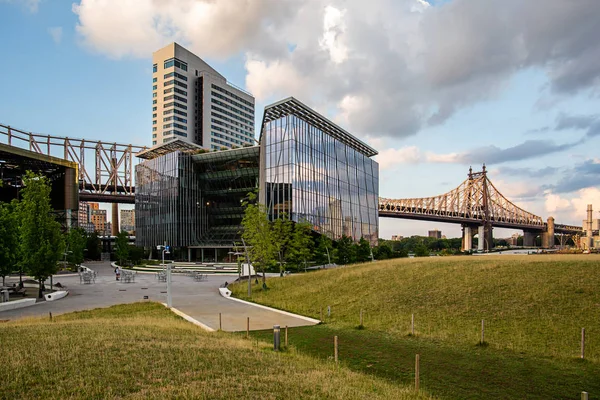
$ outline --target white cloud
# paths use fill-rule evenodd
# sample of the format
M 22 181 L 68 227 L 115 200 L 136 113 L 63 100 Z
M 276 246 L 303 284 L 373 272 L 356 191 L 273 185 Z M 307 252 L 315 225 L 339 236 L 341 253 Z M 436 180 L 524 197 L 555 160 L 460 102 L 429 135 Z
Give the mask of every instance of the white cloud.
M 442 123 L 458 111 L 498 95 L 513 75 L 525 69 L 535 69 L 546 72 L 550 95 L 569 95 L 582 91 L 600 90 L 600 26 L 600 8 L 595 0 L 546 0 L 543 7 L 520 0 L 484 2 L 473 0 L 454 0 L 434 7 L 424 0 L 292 0 L 288 1 L 254 0 L 221 1 L 205 0 L 83 0 L 72 7 L 78 18 L 77 32 L 83 43 L 92 50 L 117 58 L 128 56 L 148 58 L 154 50 L 172 41 L 177 41 L 202 57 L 225 58 L 245 53 L 248 89 L 255 92 L 258 102 L 294 95 L 328 110 L 330 115 L 343 114 L 345 128 L 360 136 L 406 137 L 430 124 Z M 458 156 L 446 155 L 447 161 Z
M 554 216 L 557 222 L 562 223 L 567 223 L 580 225 L 581 221 L 585 219 L 587 206 L 588 204 L 592 204 L 596 212 L 600 210 L 600 189 L 595 187 L 590 187 L 581 189 L 571 196 L 555 194 L 550 191 L 545 191 L 545 209 L 550 215 Z
M 62 27 L 50 27 L 52 28 L 48 28 L 48 32 L 56 44 L 60 44 L 62 40 L 63 31 Z
M 379 164 L 380 170 L 390 169 L 401 164 L 414 164 L 418 163 L 423 159 L 420 150 L 415 146 L 407 146 L 398 149 L 390 148 L 379 151 L 379 154 L 375 158 Z
M 327 6 L 325 9 L 325 14 L 323 18 L 323 35 L 319 42 L 319 44 L 323 49 L 328 51 L 332 62 L 337 64 L 346 60 L 347 58 L 348 49 L 343 42 L 343 36 L 346 29 L 344 18 L 345 10 L 342 11 L 332 6 Z
M 270 96 L 285 97 L 293 96 L 302 101 L 308 97 L 310 88 L 307 81 L 307 77 L 300 76 L 297 70 L 288 61 L 274 61 L 270 63 L 251 58 L 251 55 L 246 61 L 246 68 L 248 72 L 246 79 L 246 88 L 258 99 L 265 99 Z

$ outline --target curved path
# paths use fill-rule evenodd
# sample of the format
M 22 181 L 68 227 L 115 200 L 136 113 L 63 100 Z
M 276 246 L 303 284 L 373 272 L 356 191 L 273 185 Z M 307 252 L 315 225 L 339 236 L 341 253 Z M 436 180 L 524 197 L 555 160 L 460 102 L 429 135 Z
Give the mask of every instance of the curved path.
M 216 276 L 208 275 L 208 281 L 196 282 L 190 277 L 173 274 L 173 307 L 213 329 L 219 329 L 219 313 L 221 313 L 222 330 L 227 331 L 245 331 L 247 318 L 250 317 L 250 330 L 270 329 L 275 325 L 294 327 L 298 326 L 315 325 L 314 320 L 306 319 L 225 298 L 220 295 L 218 289 L 226 280 L 233 281 L 237 276 Z M 85 263 L 85 265 L 97 272 L 97 278 L 95 284 L 81 284 L 78 276 L 54 276 L 54 283 L 59 282 L 69 290 L 69 297 L 53 302 L 42 302 L 27 308 L 0 312 L 0 321 L 31 316 L 45 316 L 50 312 L 54 315 L 65 313 L 140 301 L 144 301 L 144 296 L 148 296 L 148 300 L 166 303 L 166 283 L 157 281 L 155 274 L 146 274 L 138 273 L 134 283 L 127 283 L 116 281 L 113 269 L 108 262 Z M 15 278 L 6 281 L 12 283 Z

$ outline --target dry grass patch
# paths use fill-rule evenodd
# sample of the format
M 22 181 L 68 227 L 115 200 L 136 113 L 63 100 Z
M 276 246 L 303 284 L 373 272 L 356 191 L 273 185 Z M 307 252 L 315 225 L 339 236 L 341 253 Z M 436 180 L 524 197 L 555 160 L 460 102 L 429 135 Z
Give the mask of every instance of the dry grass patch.
M 51 322 L 46 319 L 30 319 L 0 324 L 0 341 L 6 366 L 0 369 L 1 394 L 6 398 L 185 398 L 229 399 L 236 398 L 286 399 L 293 398 L 336 399 L 359 398 L 391 398 L 406 399 L 419 398 L 409 388 L 396 385 L 293 352 L 277 353 L 271 352 L 269 344 L 262 342 L 258 344 L 222 333 L 207 333 L 181 319 L 157 303 L 138 303 L 58 316 Z

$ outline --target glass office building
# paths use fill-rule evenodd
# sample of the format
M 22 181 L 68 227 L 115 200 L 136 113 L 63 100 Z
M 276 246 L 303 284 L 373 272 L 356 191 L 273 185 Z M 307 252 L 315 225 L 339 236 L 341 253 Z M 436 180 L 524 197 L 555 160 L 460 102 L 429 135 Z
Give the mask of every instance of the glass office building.
M 346 235 L 357 241 L 363 237 L 375 245 L 378 237 L 378 165 L 371 157 L 377 154 L 375 150 L 292 97 L 265 108 L 259 145 L 228 150 L 210 152 L 193 143 L 177 140 L 155 146 L 138 154 L 144 160 L 136 168 L 136 244 L 152 249 L 165 242 L 178 251 L 175 258 L 209 262 L 230 261 L 232 251 L 240 241 L 244 211 L 241 202 L 250 192 L 259 189 L 259 200 L 266 205 L 271 218 L 290 218 L 295 222 L 308 221 L 314 231 L 336 239 Z
M 375 150 L 292 97 L 265 108 L 261 134 L 261 200 L 267 207 L 273 219 L 283 215 L 295 221 L 308 221 L 316 231 L 337 240 L 343 235 L 359 240 L 362 236 L 375 245 L 378 237 L 378 164 L 371 157 L 377 154 Z

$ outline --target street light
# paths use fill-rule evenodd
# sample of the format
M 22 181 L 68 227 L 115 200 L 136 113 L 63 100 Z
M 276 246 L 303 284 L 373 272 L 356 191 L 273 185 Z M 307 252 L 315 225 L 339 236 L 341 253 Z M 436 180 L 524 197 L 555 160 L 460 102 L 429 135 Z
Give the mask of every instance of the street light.
M 165 254 L 170 254 L 170 247 L 166 245 L 166 241 L 165 240 L 164 245 L 160 246 L 161 245 L 157 246 L 157 250 L 161 250 L 162 252 L 162 263 L 166 270 L 167 280 L 167 306 L 168 308 L 172 308 L 171 282 L 171 265 L 167 266 L 165 264 Z

